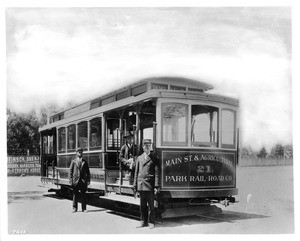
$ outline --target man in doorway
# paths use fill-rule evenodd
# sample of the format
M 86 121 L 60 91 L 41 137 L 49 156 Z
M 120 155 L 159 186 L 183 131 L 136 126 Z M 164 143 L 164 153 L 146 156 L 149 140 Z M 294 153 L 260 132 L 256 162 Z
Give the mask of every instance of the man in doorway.
M 86 205 L 86 195 L 87 187 L 90 183 L 90 172 L 88 164 L 85 159 L 81 158 L 83 157 L 83 150 L 82 148 L 78 148 L 76 152 L 76 158 L 72 160 L 70 167 L 69 178 L 70 185 L 72 186 L 73 190 L 73 213 L 77 212 L 78 206 L 78 202 L 79 190 L 81 194 L 81 204 L 82 210 L 83 212 L 87 212 Z
M 119 159 L 123 165 L 124 165 L 125 169 L 129 170 L 132 169 L 133 163 L 133 154 L 134 150 L 133 143 L 133 135 L 129 133 L 127 133 L 124 137 L 125 142 L 124 144 L 121 148 L 119 156 Z
M 147 227 L 149 223 L 150 230 L 155 227 L 154 199 L 154 195 L 158 192 L 159 182 L 159 159 L 150 152 L 151 148 L 151 144 L 152 144 L 150 139 L 143 139 L 143 154 L 138 157 L 136 163 L 135 173 L 134 180 L 134 189 L 139 192 L 140 200 L 141 223 L 137 228 Z
M 134 158 L 134 154 L 133 135 L 130 133 L 126 133 L 128 134 L 124 136 L 125 143 L 124 144 L 121 148 L 119 156 L 119 159 L 122 164 L 122 169 L 125 171 L 129 171 L 130 173 L 130 182 L 132 185 L 133 181 L 134 171 L 135 165 Z

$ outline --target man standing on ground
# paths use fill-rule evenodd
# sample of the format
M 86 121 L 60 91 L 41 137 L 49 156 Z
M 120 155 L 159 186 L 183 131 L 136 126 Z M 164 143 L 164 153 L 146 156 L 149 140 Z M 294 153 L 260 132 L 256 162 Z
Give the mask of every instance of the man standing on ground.
M 143 149 L 144 153 L 137 158 L 136 162 L 136 166 L 134 180 L 134 189 L 139 192 L 140 200 L 141 224 L 136 228 L 147 227 L 149 225 L 150 229 L 154 228 L 155 226 L 154 199 L 154 195 L 158 192 L 159 182 L 159 161 L 157 157 L 150 153 L 151 147 L 151 139 L 143 139 Z
M 78 206 L 78 202 L 79 190 L 81 194 L 81 204 L 82 210 L 83 212 L 87 212 L 86 205 L 86 195 L 87 187 L 90 183 L 90 172 L 88 164 L 82 157 L 83 155 L 83 150 L 82 148 L 78 148 L 76 154 L 76 158 L 72 161 L 70 166 L 69 181 L 73 189 L 73 212 L 77 212 Z

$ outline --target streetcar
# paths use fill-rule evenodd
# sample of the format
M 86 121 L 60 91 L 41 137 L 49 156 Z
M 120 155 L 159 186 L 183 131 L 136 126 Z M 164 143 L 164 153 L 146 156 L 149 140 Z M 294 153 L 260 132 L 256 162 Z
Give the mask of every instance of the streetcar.
M 61 111 L 50 116 L 47 124 L 39 129 L 41 141 L 41 182 L 54 184 L 62 191 L 70 189 L 68 177 L 71 160 L 75 157 L 77 148 L 81 147 L 84 151 L 84 157 L 88 162 L 91 174 L 91 181 L 87 191 L 99 193 L 99 198 L 110 196 L 114 199 L 124 199 L 125 204 L 129 199 L 134 197 L 134 189 L 128 173 L 124 171 L 119 158 L 120 149 L 124 142 L 124 135 L 130 132 L 133 136 L 135 158 L 142 153 L 142 139 L 152 139 L 152 151 L 160 160 L 159 192 L 156 198 L 156 210 L 163 216 L 193 214 L 197 207 L 201 207 L 216 203 L 227 205 L 235 202 L 235 196 L 239 194 L 236 185 L 236 166 L 238 162 L 239 135 L 238 120 L 239 100 L 230 97 L 209 93 L 213 86 L 198 80 L 180 77 L 172 77 L 164 76 L 143 79 L 71 108 Z

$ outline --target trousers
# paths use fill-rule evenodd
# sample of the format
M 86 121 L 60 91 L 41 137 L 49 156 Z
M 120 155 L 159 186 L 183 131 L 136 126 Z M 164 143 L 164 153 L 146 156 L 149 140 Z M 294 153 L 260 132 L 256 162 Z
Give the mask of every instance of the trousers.
M 140 209 L 141 217 L 140 215 L 141 220 L 144 224 L 151 223 L 155 224 L 154 223 L 155 221 L 154 202 L 154 192 L 152 191 L 139 191 L 140 197 Z
M 77 211 L 78 207 L 79 192 L 80 190 L 81 202 L 82 211 L 86 210 L 86 196 L 87 186 L 80 180 L 76 186 L 73 186 L 73 209 L 76 209 Z

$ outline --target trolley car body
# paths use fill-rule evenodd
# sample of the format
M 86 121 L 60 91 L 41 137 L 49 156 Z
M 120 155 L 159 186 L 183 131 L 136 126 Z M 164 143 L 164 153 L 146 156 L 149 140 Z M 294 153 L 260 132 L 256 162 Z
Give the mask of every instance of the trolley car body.
M 214 87 L 202 82 L 185 78 L 169 77 L 157 77 L 144 79 L 100 97 L 63 111 L 51 116 L 48 124 L 40 128 L 41 140 L 41 182 L 49 182 L 62 187 L 68 187 L 69 164 L 75 156 L 75 149 L 80 146 L 84 149 L 84 158 L 88 161 L 91 172 L 91 180 L 90 191 L 103 191 L 104 194 L 112 192 L 127 196 L 134 195 L 132 184 L 118 159 L 120 149 L 123 143 L 123 135 L 129 132 L 134 135 L 135 151 L 135 156 L 142 153 L 142 138 L 152 139 L 153 145 L 153 151 L 158 157 L 160 161 L 160 192 L 158 196 L 158 202 L 161 209 L 177 206 L 181 207 L 204 203 L 219 202 L 234 202 L 233 196 L 239 194 L 236 185 L 236 165 L 238 161 L 238 100 L 223 96 L 206 93 Z

